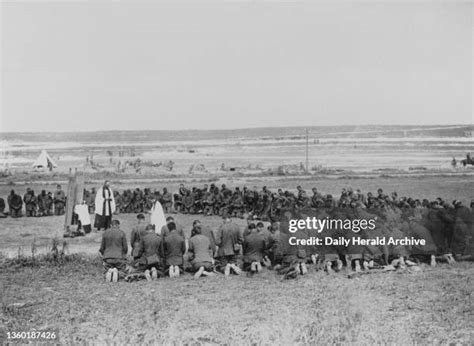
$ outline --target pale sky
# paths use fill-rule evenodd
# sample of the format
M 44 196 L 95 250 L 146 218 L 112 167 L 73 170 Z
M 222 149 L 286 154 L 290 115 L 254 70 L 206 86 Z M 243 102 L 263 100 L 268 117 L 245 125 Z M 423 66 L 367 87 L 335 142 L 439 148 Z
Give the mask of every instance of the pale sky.
M 381 124 L 473 124 L 473 90 L 473 11 L 471 2 L 352 2 L 278 3 L 256 1 L 250 2 L 218 3 L 86 2 L 62 3 L 55 2 L 5 3 L 1 4 L 1 102 L 0 131 L 150 130 L 240 128 L 254 127 Z

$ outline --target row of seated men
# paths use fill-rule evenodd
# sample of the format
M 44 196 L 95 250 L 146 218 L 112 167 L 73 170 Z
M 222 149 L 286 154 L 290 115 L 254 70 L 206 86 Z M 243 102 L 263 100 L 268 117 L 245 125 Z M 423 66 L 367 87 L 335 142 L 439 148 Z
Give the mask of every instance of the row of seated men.
M 369 191 L 365 196 L 360 189 L 343 188 L 339 198 L 335 198 L 330 194 L 323 195 L 313 186 L 311 197 L 301 186 L 297 186 L 297 192 L 293 193 L 287 190 L 278 189 L 277 192 L 272 192 L 265 186 L 259 191 L 255 186 L 252 190 L 244 186 L 242 190 L 238 187 L 232 190 L 223 185 L 219 188 L 213 184 L 208 188 L 206 184 L 202 190 L 194 187 L 190 190 L 181 185 L 178 194 L 174 194 L 174 208 L 183 213 L 203 213 L 207 215 L 222 215 L 227 214 L 237 217 L 241 217 L 245 214 L 255 215 L 262 220 L 273 220 L 281 218 L 280 211 L 290 209 L 325 208 L 329 209 L 337 207 L 342 208 L 350 207 L 355 208 L 383 208 L 387 207 L 406 208 L 443 208 L 447 209 L 454 208 L 454 204 L 461 203 L 457 200 L 450 203 L 439 197 L 431 202 L 427 199 L 422 200 L 410 197 L 399 197 L 397 192 L 393 192 L 389 195 L 385 194 L 383 189 L 378 188 L 376 195 Z M 474 199 L 469 206 L 474 207 Z
M 375 194 L 370 192 L 363 194 L 360 189 L 343 188 L 339 198 L 335 198 L 330 194 L 323 195 L 313 186 L 311 197 L 301 186 L 297 186 L 296 193 L 280 189 L 275 192 L 270 191 L 265 185 L 260 191 L 256 186 L 252 189 L 246 187 L 230 189 L 224 183 L 220 188 L 214 184 L 209 185 L 205 184 L 202 189 L 193 186 L 190 190 L 181 183 L 177 193 L 173 195 L 164 187 L 162 194 L 159 190 L 152 193 L 148 188 L 142 191 L 138 188 L 134 191 L 126 190 L 121 194 L 114 192 L 117 209 L 116 213 L 146 212 L 156 199 L 161 202 L 165 213 L 176 212 L 187 214 L 222 215 L 230 215 L 234 217 L 242 217 L 247 214 L 265 221 L 279 219 L 281 210 L 291 209 L 349 207 L 364 208 L 384 208 L 388 207 L 409 208 L 442 208 L 449 209 L 454 207 L 454 203 L 460 203 L 456 200 L 450 203 L 439 197 L 434 200 L 412 198 L 403 196 L 399 197 L 397 191 L 386 195 L 381 188 Z M 474 199 L 471 203 L 471 209 L 474 205 Z
M 115 214 L 126 213 L 144 213 L 151 209 L 155 201 L 160 201 L 165 213 L 175 212 L 195 214 L 214 215 L 230 215 L 234 217 L 241 217 L 245 214 L 249 214 L 266 221 L 274 220 L 280 218 L 280 211 L 287 209 L 348 207 L 369 208 L 383 208 L 387 207 L 410 208 L 453 208 L 452 204 L 440 198 L 431 201 L 408 197 L 399 197 L 396 191 L 389 195 L 384 193 L 382 189 L 378 189 L 376 194 L 369 192 L 365 195 L 358 189 L 346 188 L 342 189 L 340 197 L 335 199 L 331 194 L 322 195 L 314 186 L 311 196 L 299 185 L 296 193 L 280 189 L 276 192 L 272 192 L 265 186 L 260 190 L 255 187 L 253 189 L 236 187 L 232 190 L 223 184 L 220 188 L 214 184 L 209 185 L 205 184 L 201 189 L 194 187 L 190 190 L 181 184 L 176 194 L 172 195 L 166 187 L 161 191 L 152 191 L 148 188 L 131 190 L 127 189 L 120 193 L 114 190 L 114 198 L 116 206 Z M 59 185 L 54 193 L 43 190 L 39 195 L 35 195 L 34 191 L 28 188 L 23 198 L 13 190 L 8 197 L 9 214 L 13 217 L 21 217 L 24 204 L 26 216 L 36 216 L 59 215 L 65 214 L 66 196 Z M 92 187 L 92 191 L 84 189 L 84 199 L 89 209 L 89 213 L 94 213 L 94 206 L 96 191 Z M 5 201 L 0 197 L 0 217 L 6 215 L 5 208 Z M 474 205 L 474 199 L 471 203 L 471 209 Z

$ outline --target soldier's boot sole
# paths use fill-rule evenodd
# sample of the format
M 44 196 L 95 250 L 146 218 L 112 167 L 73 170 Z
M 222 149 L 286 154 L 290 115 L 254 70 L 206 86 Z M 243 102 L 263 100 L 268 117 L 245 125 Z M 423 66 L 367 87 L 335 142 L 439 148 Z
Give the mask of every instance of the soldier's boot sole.
M 251 265 L 250 270 L 251 272 L 255 272 L 257 271 L 256 266 L 257 263 L 256 262 L 252 262 Z
M 406 268 L 406 264 L 404 258 L 401 256 L 399 259 L 399 267 L 402 269 Z
M 147 281 L 151 281 L 150 271 L 149 270 L 145 270 L 144 274 Z
M 110 269 L 108 269 L 107 273 L 106 271 L 105 280 L 107 282 L 111 282 L 112 280 L 112 270 Z
M 151 276 L 152 280 L 157 280 L 157 276 L 158 277 L 156 268 L 153 267 L 151 271 Z
M 431 267 L 435 267 L 436 265 L 436 259 L 434 255 L 431 255 L 430 265 Z
M 217 275 L 213 272 L 203 271 L 203 275 L 206 276 L 212 276 L 210 277 Z
M 301 263 L 300 266 L 300 273 L 303 275 L 307 274 L 308 270 L 306 265 L 305 263 Z
M 369 263 L 366 261 L 364 261 L 363 264 L 363 269 L 367 271 L 368 269 L 369 271 Z
M 224 270 L 224 274 L 225 276 L 229 276 L 230 274 L 230 264 L 227 264 Z
M 194 274 L 194 278 L 196 279 L 200 277 L 201 277 L 201 276 L 204 272 L 204 268 L 205 267 L 201 266 L 198 271 Z
M 231 264 L 231 268 L 234 272 L 235 274 L 240 275 L 242 272 L 240 268 L 236 265 L 235 264 Z
M 337 269 L 338 271 L 342 270 L 343 266 L 343 262 L 342 261 L 338 259 L 337 262 Z
M 355 260 L 355 272 L 360 272 L 361 270 L 361 268 L 359 260 Z
M 112 282 L 118 282 L 119 276 L 118 269 L 116 268 L 115 267 L 112 271 Z

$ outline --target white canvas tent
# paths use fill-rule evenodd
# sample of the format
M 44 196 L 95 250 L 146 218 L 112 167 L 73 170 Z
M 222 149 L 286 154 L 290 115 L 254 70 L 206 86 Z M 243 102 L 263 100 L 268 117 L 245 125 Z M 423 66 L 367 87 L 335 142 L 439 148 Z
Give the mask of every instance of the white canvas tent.
M 57 168 L 58 166 L 45 150 L 42 150 L 41 153 L 32 166 L 36 169 L 44 169 L 49 168 L 47 169 Z

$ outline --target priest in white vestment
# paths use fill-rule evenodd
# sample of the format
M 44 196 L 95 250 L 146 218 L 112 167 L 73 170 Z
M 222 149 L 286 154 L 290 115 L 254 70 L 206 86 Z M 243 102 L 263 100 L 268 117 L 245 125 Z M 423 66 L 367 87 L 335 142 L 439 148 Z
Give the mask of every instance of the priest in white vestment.
M 105 181 L 103 186 L 97 190 L 95 201 L 95 218 L 94 227 L 98 229 L 106 229 L 110 228 L 113 213 L 115 212 L 116 207 L 113 192 L 109 185 L 109 181 Z

